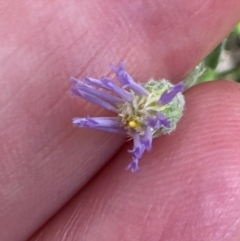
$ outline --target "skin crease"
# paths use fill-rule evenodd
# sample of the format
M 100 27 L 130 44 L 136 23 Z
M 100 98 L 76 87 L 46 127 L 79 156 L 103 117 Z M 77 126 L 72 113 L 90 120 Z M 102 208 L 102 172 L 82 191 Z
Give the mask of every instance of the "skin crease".
M 142 1 L 136 0 L 126 1 L 99 1 L 95 0 L 85 1 L 48 1 L 44 0 L 30 1 L 19 0 L 14 2 L 0 1 L 0 77 L 0 144 L 0 239 L 5 241 L 26 240 L 78 192 L 77 201 L 73 201 L 41 231 L 44 240 L 71 240 L 83 237 L 87 240 L 94 240 L 98 237 L 106 240 L 106 233 L 110 240 L 172 240 L 175 236 L 180 240 L 192 240 L 193 235 L 201 234 L 203 238 L 198 240 L 216 240 L 226 231 L 225 240 L 239 240 L 237 231 L 239 212 L 237 207 L 239 175 L 237 128 L 237 106 L 239 93 L 239 87 L 235 84 L 217 83 L 204 87 L 197 87 L 189 92 L 189 106 L 178 130 L 173 136 L 160 138 L 154 144 L 154 149 L 141 160 L 141 173 L 136 175 L 123 171 L 130 157 L 126 152 L 126 146 L 119 150 L 124 142 L 124 137 L 90 130 L 72 128 L 70 122 L 72 117 L 88 115 L 93 116 L 110 115 L 106 112 L 82 100 L 71 98 L 68 92 L 70 75 L 81 77 L 87 74 L 96 77 L 109 73 L 109 63 L 117 63 L 120 59 L 125 61 L 127 69 L 136 80 L 142 82 L 152 77 L 166 77 L 176 82 L 181 79 L 225 37 L 240 19 L 240 2 L 236 0 L 224 1 L 205 0 L 183 1 L 174 0 Z M 190 153 L 188 143 L 194 145 L 198 153 L 205 154 L 196 171 L 196 177 L 189 171 L 197 157 L 193 150 Z M 85 222 L 74 227 L 70 215 L 74 210 L 84 216 Z M 161 151 L 165 152 L 166 165 L 161 166 L 159 162 L 148 162 Z M 93 183 L 88 181 L 114 156 L 114 163 L 106 167 Z M 199 130 L 205 130 L 204 124 L 214 131 L 202 136 L 197 134 Z M 194 105 L 204 102 L 201 112 L 194 112 Z M 178 135 L 187 135 L 185 144 L 181 146 Z M 99 204 L 88 202 L 92 191 L 93 199 L 99 198 Z M 75 202 L 85 204 L 85 210 L 77 209 Z M 225 134 L 215 134 L 228 129 L 228 138 L 224 142 Z M 213 112 L 223 94 L 220 106 L 226 106 Z M 205 184 L 205 175 L 212 181 L 212 185 Z M 177 149 L 175 154 L 167 150 L 167 146 Z M 113 197 L 115 205 L 110 208 L 108 203 Z M 217 163 L 221 156 L 225 156 L 225 162 Z M 156 202 L 167 207 L 160 210 Z M 211 105 L 207 111 L 204 106 L 210 101 Z M 157 170 L 166 176 L 161 178 Z M 214 141 L 209 137 L 214 132 Z M 220 122 L 225 128 L 217 127 Z M 88 183 L 83 192 L 79 191 Z M 66 231 L 61 235 L 60 228 Z M 216 179 L 211 179 L 211 172 Z M 206 118 L 211 112 L 211 118 Z M 184 184 L 186 179 L 190 184 Z M 209 125 L 209 119 L 213 124 Z

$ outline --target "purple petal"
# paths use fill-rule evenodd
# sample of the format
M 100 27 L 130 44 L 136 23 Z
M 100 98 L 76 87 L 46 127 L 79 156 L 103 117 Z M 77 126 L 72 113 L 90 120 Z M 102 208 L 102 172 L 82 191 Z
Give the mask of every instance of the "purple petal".
M 78 118 L 78 117 L 73 119 L 73 124 L 81 123 L 88 124 L 89 124 L 88 128 L 89 127 L 93 127 L 91 125 L 96 126 L 104 126 L 115 127 L 119 127 L 122 125 L 117 117 L 96 117 Z
M 142 155 L 145 150 L 145 146 L 141 143 L 140 139 L 140 135 L 137 133 L 135 133 L 133 137 L 133 143 L 134 145 L 132 150 L 129 150 L 130 153 L 133 153 L 134 156 L 138 158 L 141 158 Z
M 77 83 L 81 81 L 79 80 L 78 79 L 74 77 L 70 77 L 70 81 L 75 84 L 77 84 Z
M 147 133 L 146 136 L 147 137 L 139 137 L 141 136 L 137 133 L 135 133 L 133 137 L 133 140 L 134 146 L 132 150 L 129 150 L 129 152 L 133 153 L 133 155 L 131 163 L 128 165 L 127 170 L 129 170 L 129 169 L 133 172 L 135 172 L 139 169 L 138 164 L 139 159 L 141 158 L 146 148 L 148 148 L 148 150 L 151 146 L 151 134 Z
M 146 125 L 148 125 L 153 128 L 156 129 L 161 128 L 159 127 L 164 126 L 168 128 L 170 127 L 170 122 L 165 115 L 160 112 L 159 112 L 155 115 L 157 116 L 153 116 L 149 117 L 147 122 Z
M 147 126 L 143 137 L 141 139 L 140 137 L 140 142 L 145 146 L 143 147 L 149 151 L 150 150 L 152 146 L 152 142 L 153 136 L 152 137 L 151 127 L 149 126 Z
M 77 79 L 78 78 L 72 77 L 70 77 L 70 81 L 74 84 L 77 85 L 75 84 L 80 84 L 85 85 L 86 83 L 89 84 L 93 85 L 93 86 L 102 88 L 108 90 L 110 90 L 110 88 L 103 84 L 101 80 L 95 79 L 96 78 L 85 77 L 85 82 L 82 81 Z
M 125 71 L 123 62 L 120 62 L 119 67 L 111 65 L 111 67 L 116 74 L 116 75 L 118 79 L 124 86 L 129 87 L 137 94 L 140 95 L 148 95 L 149 93 L 143 86 L 135 82 L 131 76 Z
M 95 89 L 86 84 L 76 84 L 75 87 L 76 88 L 81 91 L 83 91 L 92 95 L 94 95 L 100 98 L 105 101 L 110 103 L 111 105 L 116 106 L 117 104 L 124 103 L 124 100 L 119 98 L 119 97 L 114 96 L 105 92 Z
M 74 86 L 70 89 L 73 94 L 80 97 L 84 98 L 84 99 L 89 101 L 102 107 L 112 111 L 118 113 L 117 107 L 116 109 L 112 104 L 111 104 L 107 102 L 92 94 L 90 94 L 86 92 L 82 91 L 77 88 L 75 88 Z
M 158 112 L 157 115 L 158 120 L 160 121 L 160 125 L 162 125 L 168 128 L 170 127 L 170 122 L 165 115 L 160 112 Z
M 126 134 L 126 130 L 122 127 L 117 117 L 97 117 L 89 118 L 91 117 L 83 118 L 77 117 L 73 119 L 73 124 L 79 127 L 86 127 L 109 132 L 115 133 Z
M 139 160 L 142 156 L 145 150 L 150 150 L 152 146 L 152 134 L 150 126 L 149 125 L 146 129 L 144 136 L 141 136 L 137 133 L 134 134 L 133 139 L 134 146 L 132 150 L 130 150 L 128 151 L 133 153 L 132 162 L 127 166 L 127 170 L 129 170 L 129 169 L 133 172 L 135 172 L 139 170 L 138 163 Z
M 170 88 L 170 89 L 165 91 L 161 96 L 159 101 L 158 102 L 163 105 L 167 104 L 173 100 L 173 99 L 178 93 L 183 91 L 184 89 L 184 85 L 183 81 L 182 81 L 177 84 L 171 87 Z
M 122 61 L 118 64 L 120 65 L 118 66 L 111 65 L 112 70 L 115 72 L 120 82 L 124 85 L 125 85 L 129 84 L 129 80 L 127 74 L 126 76 L 126 72 L 124 68 L 124 64 Z
M 148 95 L 149 93 L 144 87 L 139 84 L 135 82 L 127 85 L 125 86 L 128 87 L 132 89 L 136 94 L 141 95 Z
M 130 102 L 134 99 L 133 98 L 131 94 L 120 87 L 114 82 L 110 79 L 105 77 L 103 79 L 102 77 L 102 82 L 107 86 L 113 91 L 126 101 Z
M 111 88 L 106 85 L 100 80 L 88 77 L 86 77 L 85 80 L 85 82 L 94 86 L 102 88 L 107 90 L 111 90 Z
M 159 122 L 158 118 L 157 118 L 154 116 L 155 117 L 151 116 L 153 117 L 149 117 L 146 123 L 146 125 L 148 125 L 153 128 L 159 128 Z
M 138 171 L 139 169 L 138 162 L 139 160 L 137 158 L 133 157 L 131 163 L 127 166 L 126 170 L 131 170 L 133 173 Z

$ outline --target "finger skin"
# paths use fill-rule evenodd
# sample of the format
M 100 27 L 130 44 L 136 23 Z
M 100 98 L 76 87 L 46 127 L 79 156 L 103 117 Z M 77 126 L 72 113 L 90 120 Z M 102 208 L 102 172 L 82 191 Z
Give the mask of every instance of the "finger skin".
M 153 149 L 150 153 L 145 153 L 141 161 L 141 171 L 135 174 L 123 170 L 130 158 L 126 145 L 116 158 L 70 202 L 67 206 L 32 237 L 29 241 L 81 240 L 88 241 L 97 240 L 136 241 L 168 241 L 172 240 L 187 241 L 239 241 L 240 213 L 240 160 L 239 137 L 240 127 L 239 121 L 240 115 L 239 95 L 240 91 L 239 84 L 228 82 L 213 82 L 196 86 L 186 93 L 186 108 L 185 113 L 177 129 L 173 134 L 155 139 Z
M 151 77 L 166 77 L 175 81 L 179 80 L 223 38 L 239 20 L 240 4 L 239 0 L 223 1 L 206 0 L 182 1 L 173 0 L 169 1 L 99 1 L 95 0 L 85 1 L 56 1 L 42 0 L 32 1 L 20 0 L 0 3 L 0 36 L 1 40 L 0 51 L 0 113 L 1 117 L 0 128 L 0 180 L 1 187 L 0 206 L 0 240 L 10 241 L 15 240 L 23 240 L 47 220 L 79 190 L 114 154 L 124 141 L 122 137 L 94 131 L 72 129 L 71 118 L 75 116 L 95 115 L 99 116 L 108 114 L 85 102 L 71 98 L 68 92 L 69 86 L 68 78 L 72 75 L 79 77 L 89 74 L 98 77 L 109 72 L 108 64 L 124 60 L 129 71 L 137 81 L 145 81 Z

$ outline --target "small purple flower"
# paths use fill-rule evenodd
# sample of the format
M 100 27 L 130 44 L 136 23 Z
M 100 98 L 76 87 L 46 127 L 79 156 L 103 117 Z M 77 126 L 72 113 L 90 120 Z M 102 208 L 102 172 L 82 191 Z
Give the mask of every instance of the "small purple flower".
M 124 134 L 130 136 L 133 140 L 133 149 L 128 151 L 133 154 L 132 161 L 127 168 L 134 172 L 139 169 L 138 162 L 145 150 L 151 150 L 152 144 L 152 139 L 158 135 L 172 132 L 176 127 L 177 122 L 181 118 L 185 102 L 182 93 L 184 89 L 183 81 L 173 86 L 169 81 L 163 79 L 159 81 L 151 80 L 145 84 L 139 84 L 128 74 L 124 68 L 123 62 L 120 62 L 119 66 L 111 66 L 122 86 L 117 85 L 112 79 L 105 77 L 98 79 L 87 77 L 82 81 L 72 77 L 71 80 L 73 84 L 71 91 L 73 95 L 80 97 L 111 111 L 117 113 L 117 117 L 77 117 L 73 118 L 73 124 L 76 126 L 96 129 L 114 133 Z

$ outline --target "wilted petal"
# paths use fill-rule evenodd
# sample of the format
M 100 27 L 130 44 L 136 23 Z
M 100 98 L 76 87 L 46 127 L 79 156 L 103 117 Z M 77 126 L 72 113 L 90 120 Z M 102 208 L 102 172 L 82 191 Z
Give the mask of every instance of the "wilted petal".
M 81 81 L 79 80 L 78 79 L 74 77 L 70 77 L 70 81 L 75 84 L 79 82 Z
M 165 91 L 161 96 L 159 102 L 159 104 L 163 105 L 167 104 L 173 100 L 173 99 L 176 95 L 184 90 L 184 85 L 183 81 L 171 87 L 170 88 L 170 89 Z
M 170 122 L 165 115 L 160 112 L 158 112 L 157 115 L 157 117 L 160 123 L 160 127 L 162 125 L 168 128 L 170 127 Z
M 139 160 L 137 158 L 133 157 L 131 163 L 127 166 L 126 170 L 131 170 L 133 173 L 138 171 L 139 169 L 138 162 Z
M 159 124 L 159 122 L 158 118 L 154 117 L 156 116 L 152 116 L 148 118 L 146 125 L 148 125 L 153 128 L 157 128 L 156 129 L 160 127 Z
M 112 111 L 118 113 L 118 109 L 111 104 L 92 94 L 82 91 L 77 88 L 75 88 L 74 86 L 70 89 L 73 94 L 80 97 L 84 98 L 84 99 L 89 101 L 100 106 L 104 108 Z
M 126 130 L 123 128 L 122 127 L 117 117 L 95 117 L 89 118 L 91 117 L 83 118 L 77 117 L 73 119 L 73 124 L 79 127 L 86 127 L 109 132 L 115 133 L 126 134 Z
M 169 128 L 170 126 L 170 122 L 165 115 L 160 112 L 159 112 L 155 115 L 157 116 L 150 116 L 148 119 L 146 124 L 151 127 L 155 129 L 159 129 L 162 126 Z
M 111 90 L 111 88 L 106 85 L 100 80 L 94 78 L 86 77 L 85 80 L 85 82 L 94 86 L 102 88 L 107 90 Z
M 151 128 L 150 126 L 147 126 L 143 137 L 141 137 L 140 141 L 148 151 L 151 149 L 152 145 L 152 140 L 153 138 Z
M 145 150 L 145 146 L 141 143 L 140 139 L 140 135 L 137 133 L 135 133 L 133 137 L 133 143 L 134 145 L 132 150 L 129 150 L 130 153 L 133 153 L 134 156 L 138 158 L 141 158 L 142 155 Z
M 105 77 L 103 79 L 102 77 L 102 82 L 107 86 L 113 91 L 126 101 L 128 101 L 129 102 L 133 100 L 133 98 L 131 94 L 125 90 L 120 87 L 110 79 Z
M 121 125 L 119 119 L 116 117 L 92 117 L 80 118 L 76 117 L 78 118 L 73 118 L 73 124 L 78 124 L 78 123 L 82 124 L 83 123 L 89 127 L 96 126 L 103 126 L 116 127 L 120 127 Z
M 125 86 L 127 86 L 133 90 L 136 94 L 141 95 L 148 95 L 149 93 L 143 86 L 135 82 L 127 85 Z
M 119 66 L 115 66 L 111 65 L 112 68 L 120 82 L 125 86 L 130 87 L 136 94 L 141 95 L 148 95 L 149 93 L 143 86 L 135 82 L 131 76 L 125 71 L 123 62 L 120 62 Z
M 79 85 L 75 87 L 82 91 L 83 91 L 96 96 L 100 98 L 105 101 L 109 102 L 110 104 L 115 106 L 116 105 L 122 103 L 124 103 L 124 100 L 119 98 L 115 96 L 99 90 L 93 88 L 87 85 Z
M 126 71 L 125 71 L 123 62 L 122 61 L 118 64 L 120 65 L 118 66 L 111 65 L 112 70 L 115 72 L 120 82 L 124 85 L 130 84 L 129 83 L 128 74 L 126 74 Z

